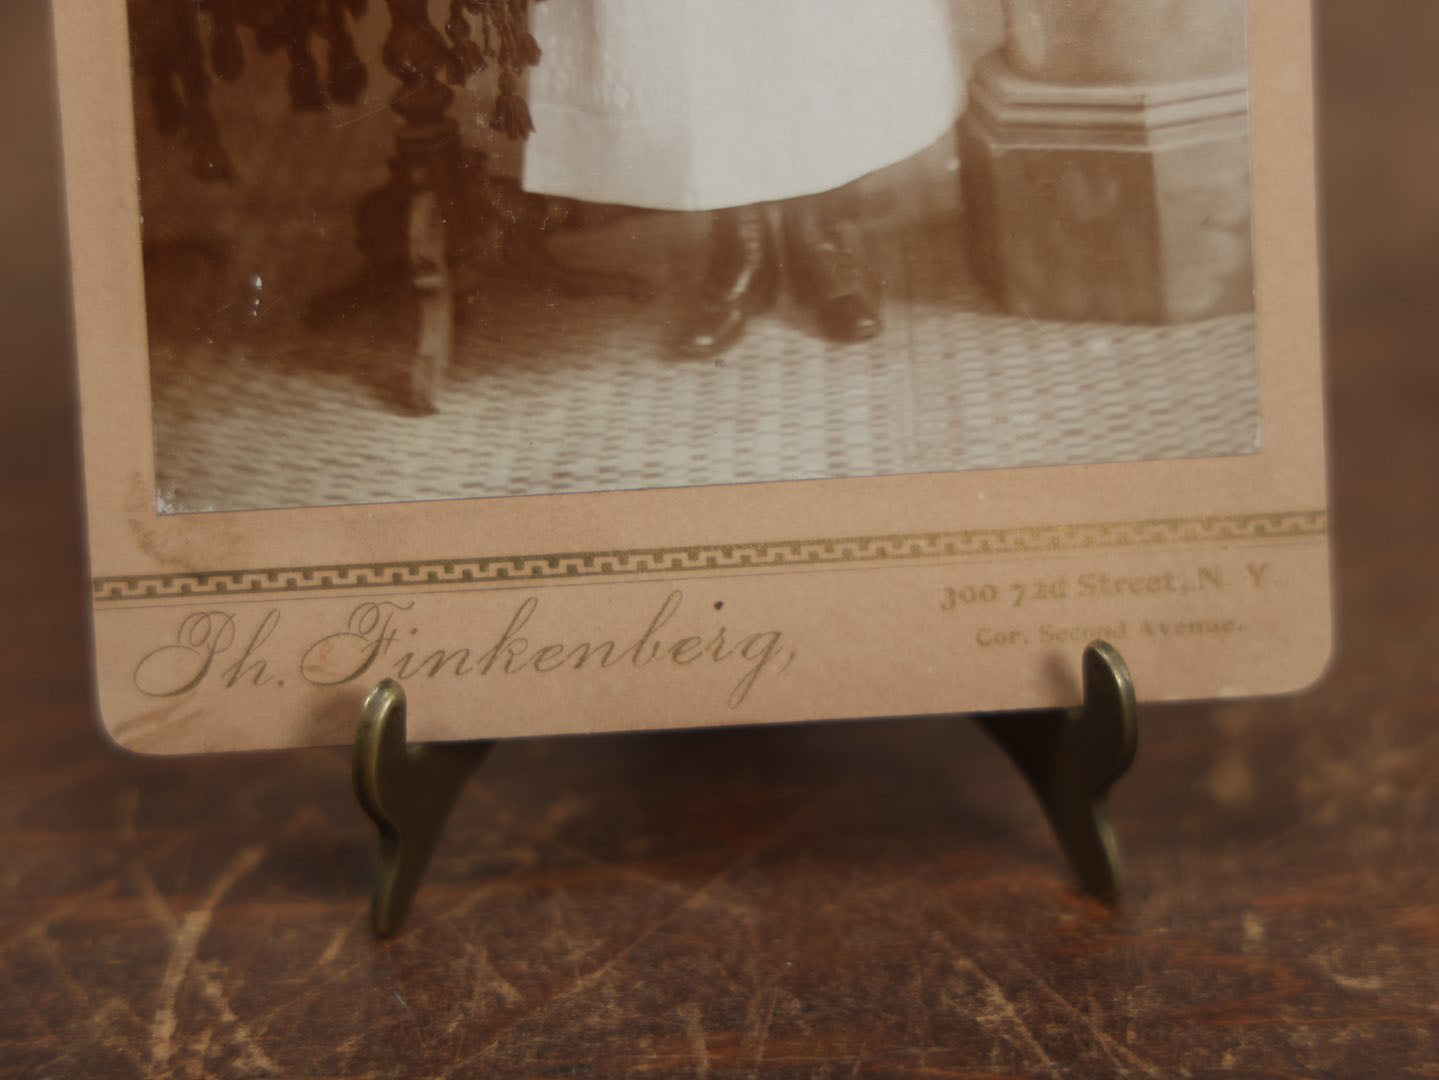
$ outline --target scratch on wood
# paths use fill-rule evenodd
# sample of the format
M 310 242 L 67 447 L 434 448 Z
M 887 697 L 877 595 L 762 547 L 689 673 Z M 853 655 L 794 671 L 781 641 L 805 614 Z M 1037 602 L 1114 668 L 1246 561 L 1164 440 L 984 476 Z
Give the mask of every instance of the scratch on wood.
M 752 1040 L 754 1044 L 753 1055 L 753 1062 L 757 1074 L 759 1067 L 763 1064 L 768 1035 L 772 1023 L 779 992 L 777 988 L 770 988 L 766 996 L 767 1000 L 762 1019 L 754 1030 L 747 1036 L 747 1041 Z
M 109 1048 L 130 1060 L 137 1070 L 143 1071 L 144 1063 L 131 1049 L 124 1036 L 113 1030 L 112 1022 L 118 1013 L 139 1024 L 139 1019 L 122 996 L 113 996 L 97 1009 L 87 989 L 75 979 L 63 961 L 54 940 L 46 933 L 40 932 L 35 937 L 62 984 L 71 998 L 83 1006 L 87 1024 L 97 1039 Z
M 1004 1024 L 1045 1070 L 1054 1070 L 1056 1065 L 1017 1012 L 999 984 L 976 964 L 966 958 L 957 958 L 954 963 L 955 970 L 967 973 L 980 984 L 991 1011 L 975 1016 L 978 1021 L 998 1021 Z
M 279 1074 L 279 1068 L 265 1053 L 252 1033 L 234 1012 L 219 980 L 215 974 L 220 965 L 200 963 L 197 967 L 202 989 L 219 1014 L 222 1021 L 233 1029 L 234 1037 L 241 1050 L 241 1065 L 248 1074 Z
M 471 1023 L 474 1017 L 484 1015 L 489 1011 L 492 996 L 499 998 L 503 1006 L 511 1008 L 522 1004 L 524 997 L 521 991 L 502 974 L 495 965 L 492 955 L 486 947 L 461 939 L 467 959 L 471 992 L 467 1004 L 454 1009 L 446 1029 L 446 1035 L 452 1035 L 463 1026 Z
M 176 1025 L 175 1005 L 179 989 L 194 960 L 198 946 L 209 926 L 215 909 L 227 893 L 264 858 L 267 849 L 260 845 L 254 845 L 243 850 L 223 871 L 199 907 L 182 917 L 173 932 L 173 945 L 161 983 L 160 1000 L 151 1029 L 151 1063 L 156 1072 L 163 1072 L 168 1068 L 173 1052 L 173 1037 Z
M 705 1080 L 710 1074 L 710 1059 L 705 1032 L 703 1027 L 701 1010 L 697 1003 L 689 1002 L 679 1007 L 677 1011 L 685 1026 L 686 1037 L 690 1050 L 697 1062 L 696 1073 L 696 1080 Z
M 1081 1024 L 1093 1037 L 1116 1065 L 1120 1064 L 1120 1058 L 1149 1075 L 1157 1077 L 1163 1075 L 1153 1064 L 1134 1053 L 1121 1043 L 1112 1038 L 1092 1017 L 1076 1007 L 1024 964 L 1015 960 L 1015 965 L 1030 978 L 1065 1011 Z
M 1360 977 L 1350 977 L 1331 972 L 1330 976 L 1336 984 L 1346 989 L 1358 991 L 1367 991 L 1371 992 L 1383 989 L 1384 981 L 1380 976 Z
M 492 1053 L 505 1037 L 518 1026 L 592 987 L 622 963 L 637 949 L 682 912 L 703 903 L 713 887 L 756 859 L 764 850 L 795 831 L 804 822 L 838 795 L 834 794 L 811 802 L 777 825 L 709 878 L 683 900 L 640 930 L 637 936 L 611 954 L 609 958 L 591 971 L 577 975 L 572 981 L 557 992 L 494 1032 L 485 1044 L 479 1048 L 464 1061 L 456 1063 L 449 1072 L 453 1075 L 474 1075 L 473 1064 Z
M 467 949 L 473 957 L 477 987 L 483 985 L 491 987 L 503 1000 L 507 1005 L 517 1005 L 523 1001 L 523 994 L 498 970 L 488 949 L 483 946 L 477 946 L 467 943 Z
M 333 963 L 338 956 L 345 941 L 356 923 L 352 921 L 339 929 L 332 935 L 331 939 L 318 959 L 318 966 L 326 967 Z

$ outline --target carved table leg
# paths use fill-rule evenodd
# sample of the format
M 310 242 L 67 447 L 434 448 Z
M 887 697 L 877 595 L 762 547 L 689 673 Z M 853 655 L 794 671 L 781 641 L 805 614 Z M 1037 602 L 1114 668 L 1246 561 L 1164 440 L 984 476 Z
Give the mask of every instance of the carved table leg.
M 311 302 L 308 321 L 313 325 L 341 320 L 359 308 L 382 304 L 398 292 L 410 294 L 419 314 L 414 360 L 399 396 L 405 409 L 418 414 L 435 412 L 436 396 L 453 353 L 456 271 L 468 268 L 467 283 L 495 275 L 540 291 L 582 296 L 621 295 L 640 301 L 653 296 L 653 286 L 639 275 L 566 266 L 547 249 L 547 201 L 488 181 L 482 155 L 463 152 L 457 122 L 448 113 L 455 96 L 444 80 L 459 81 L 475 69 L 474 58 L 453 47 L 431 22 L 426 0 L 386 0 L 392 24 L 383 49 L 384 66 L 403 83 L 390 107 L 403 121 L 388 183 L 362 198 L 356 216 L 367 267 L 355 283 Z M 482 210 L 498 235 L 483 241 L 478 234 Z M 480 256 L 497 254 L 500 266 Z
M 357 283 L 313 301 L 308 316 L 312 324 L 340 319 L 359 307 L 382 302 L 399 290 L 408 291 L 419 309 L 414 361 L 400 395 L 406 408 L 417 413 L 434 412 L 436 394 L 452 355 L 454 306 L 451 267 L 468 256 L 473 215 L 464 189 L 459 124 L 447 114 L 455 96 L 442 78 L 455 62 L 447 43 L 431 23 L 424 0 L 387 0 L 392 24 L 383 49 L 384 66 L 403 83 L 391 101 L 391 108 L 402 120 L 388 183 L 361 199 L 356 217 L 367 266 Z

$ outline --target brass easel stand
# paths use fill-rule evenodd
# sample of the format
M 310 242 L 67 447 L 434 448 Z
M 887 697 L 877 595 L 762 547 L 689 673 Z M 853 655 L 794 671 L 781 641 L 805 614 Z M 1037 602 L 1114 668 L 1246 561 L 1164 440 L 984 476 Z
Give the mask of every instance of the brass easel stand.
M 1104 900 L 1117 901 L 1123 893 L 1123 869 L 1118 844 L 1108 815 L 1107 796 L 1111 787 L 1128 771 L 1135 757 L 1138 739 L 1137 705 L 1131 675 L 1119 651 L 1103 641 L 1091 643 L 1083 654 L 1083 704 L 1079 709 L 981 717 L 979 722 L 1015 763 L 1036 794 L 1064 852 L 1085 891 Z
M 469 776 L 491 748 L 489 742 L 406 745 L 406 707 L 404 693 L 398 682 L 387 678 L 366 698 L 354 746 L 353 778 L 357 799 L 381 832 L 380 863 L 376 876 L 371 909 L 372 928 L 379 937 L 392 935 L 403 921 L 419 887 L 452 806 Z
M 1109 902 L 1119 900 L 1123 887 L 1121 857 L 1107 811 L 1107 791 L 1128 771 L 1136 753 L 1138 728 L 1135 694 L 1129 671 L 1118 650 L 1105 642 L 1095 642 L 1086 648 L 1083 658 L 1083 703 L 1078 709 L 979 717 L 979 722 L 1007 753 L 1032 786 L 1084 890 Z M 380 830 L 381 850 L 372 903 L 372 928 L 378 936 L 389 936 L 399 928 L 418 889 L 451 808 L 468 777 L 490 749 L 490 742 L 406 745 L 405 698 L 399 683 L 386 679 L 366 699 L 356 739 L 353 774 L 357 798 Z

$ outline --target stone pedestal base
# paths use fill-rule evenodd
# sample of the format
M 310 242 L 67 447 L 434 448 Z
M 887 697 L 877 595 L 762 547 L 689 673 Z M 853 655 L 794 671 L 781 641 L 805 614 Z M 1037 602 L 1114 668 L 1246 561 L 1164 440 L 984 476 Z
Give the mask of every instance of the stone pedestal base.
M 1054 85 L 1016 75 L 997 52 L 979 65 L 961 135 L 965 199 L 976 271 L 1012 311 L 1036 317 L 1089 321 L 1170 323 L 1253 309 L 1253 289 L 1247 80 L 1240 74 L 1158 86 L 1127 87 Z

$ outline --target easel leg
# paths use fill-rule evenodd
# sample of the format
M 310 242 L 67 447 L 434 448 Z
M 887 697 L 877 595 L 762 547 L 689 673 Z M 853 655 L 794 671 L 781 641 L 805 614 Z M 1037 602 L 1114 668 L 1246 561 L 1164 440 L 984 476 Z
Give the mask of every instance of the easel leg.
M 371 910 L 372 927 L 377 936 L 389 936 L 399 928 L 420 885 L 452 807 L 465 782 L 491 747 L 486 742 L 406 746 L 406 708 L 404 692 L 397 682 L 386 679 L 369 696 L 364 705 L 354 748 L 353 779 L 358 801 L 380 830 L 381 846 Z
M 1110 788 L 1130 768 L 1136 752 L 1138 735 L 1136 702 L 1131 676 L 1118 650 L 1104 642 L 1093 642 L 1085 651 L 1083 662 L 1084 701 L 1081 709 L 1029 716 L 983 717 L 980 722 L 1016 764 L 1037 794 L 1060 844 L 1085 890 L 1102 899 L 1117 901 L 1123 892 L 1123 872 L 1119 848 L 1108 816 L 1107 795 Z

